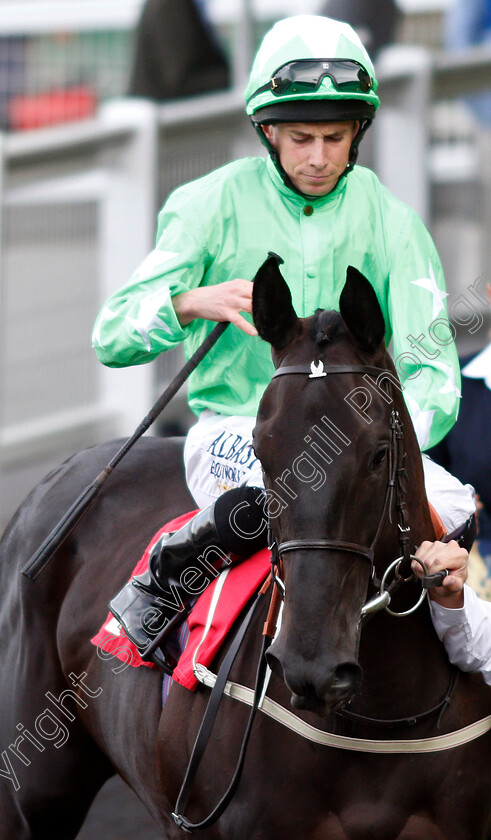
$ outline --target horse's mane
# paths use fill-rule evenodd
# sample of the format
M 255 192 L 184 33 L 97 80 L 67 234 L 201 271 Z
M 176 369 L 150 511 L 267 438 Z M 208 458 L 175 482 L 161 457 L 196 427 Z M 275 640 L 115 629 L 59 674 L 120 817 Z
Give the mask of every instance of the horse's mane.
M 331 342 L 338 332 L 343 322 L 340 314 L 336 311 L 319 309 L 316 310 L 312 327 L 312 338 L 319 347 Z

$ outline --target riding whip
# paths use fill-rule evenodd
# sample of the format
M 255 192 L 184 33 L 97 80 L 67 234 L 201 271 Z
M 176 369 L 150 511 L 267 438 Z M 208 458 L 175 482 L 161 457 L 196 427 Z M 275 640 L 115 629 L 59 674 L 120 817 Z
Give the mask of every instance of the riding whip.
M 217 341 L 229 324 L 228 320 L 217 324 L 165 390 L 131 436 L 122 446 L 104 469 L 95 479 L 92 483 L 85 488 L 66 513 L 22 569 L 22 574 L 34 581 L 48 562 L 55 551 L 84 515 L 102 488 L 106 480 L 118 464 L 141 436 L 147 431 L 196 367 Z

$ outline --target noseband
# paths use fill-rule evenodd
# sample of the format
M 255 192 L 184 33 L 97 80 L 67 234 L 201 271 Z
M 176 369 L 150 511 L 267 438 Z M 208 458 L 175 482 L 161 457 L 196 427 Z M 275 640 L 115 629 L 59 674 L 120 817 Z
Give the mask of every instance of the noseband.
M 383 608 L 387 608 L 390 601 L 390 591 L 396 586 L 412 577 L 411 569 L 410 532 L 405 496 L 406 490 L 405 486 L 406 472 L 404 466 L 404 435 L 402 422 L 398 410 L 392 409 L 390 417 L 390 433 L 388 480 L 382 512 L 376 532 L 370 546 L 340 540 L 323 538 L 290 540 L 277 544 L 276 540 L 270 541 L 273 567 L 279 568 L 279 559 L 286 553 L 298 550 L 331 550 L 352 553 L 370 562 L 372 579 L 379 588 L 379 594 L 362 608 L 362 617 Z M 376 545 L 386 520 L 387 512 L 391 518 L 393 505 L 395 504 L 399 534 L 400 555 L 387 569 L 381 581 L 375 579 L 374 553 Z M 332 365 L 325 368 L 322 361 L 316 362 L 312 361 L 310 365 L 280 366 L 275 372 L 272 378 L 287 375 L 306 375 L 313 380 L 330 375 L 354 373 L 379 377 L 387 372 L 385 369 L 366 365 Z M 395 576 L 391 585 L 386 587 L 387 574 L 395 569 Z M 274 579 L 284 590 L 284 584 L 275 572 Z M 426 594 L 425 588 L 420 599 L 411 612 L 418 607 Z M 401 566 L 408 577 L 403 577 L 400 571 Z M 404 615 L 408 612 L 394 615 Z

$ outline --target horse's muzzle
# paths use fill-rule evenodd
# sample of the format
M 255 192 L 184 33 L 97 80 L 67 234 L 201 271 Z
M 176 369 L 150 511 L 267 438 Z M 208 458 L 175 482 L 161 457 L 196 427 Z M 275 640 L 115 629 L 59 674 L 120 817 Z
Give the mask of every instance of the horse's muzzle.
M 360 687 L 362 679 L 362 669 L 356 662 L 347 662 L 339 665 L 329 672 L 327 678 L 325 669 L 321 672 L 313 667 L 307 668 L 284 666 L 274 653 L 268 650 L 267 657 L 268 663 L 272 671 L 282 680 L 292 693 L 291 703 L 293 708 L 307 710 L 324 717 L 351 699 Z

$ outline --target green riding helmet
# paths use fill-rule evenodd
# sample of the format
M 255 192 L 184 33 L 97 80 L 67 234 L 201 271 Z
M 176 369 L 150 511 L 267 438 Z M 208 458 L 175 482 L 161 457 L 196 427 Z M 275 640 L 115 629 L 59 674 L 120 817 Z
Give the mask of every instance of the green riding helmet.
M 279 21 L 265 36 L 254 60 L 245 94 L 246 110 L 264 143 L 278 166 L 278 157 L 261 130 L 261 125 L 282 122 L 297 122 L 359 120 L 361 127 L 353 143 L 347 173 L 356 161 L 359 143 L 374 117 L 380 102 L 376 92 L 378 85 L 371 59 L 358 36 L 350 25 L 324 16 L 300 15 Z

